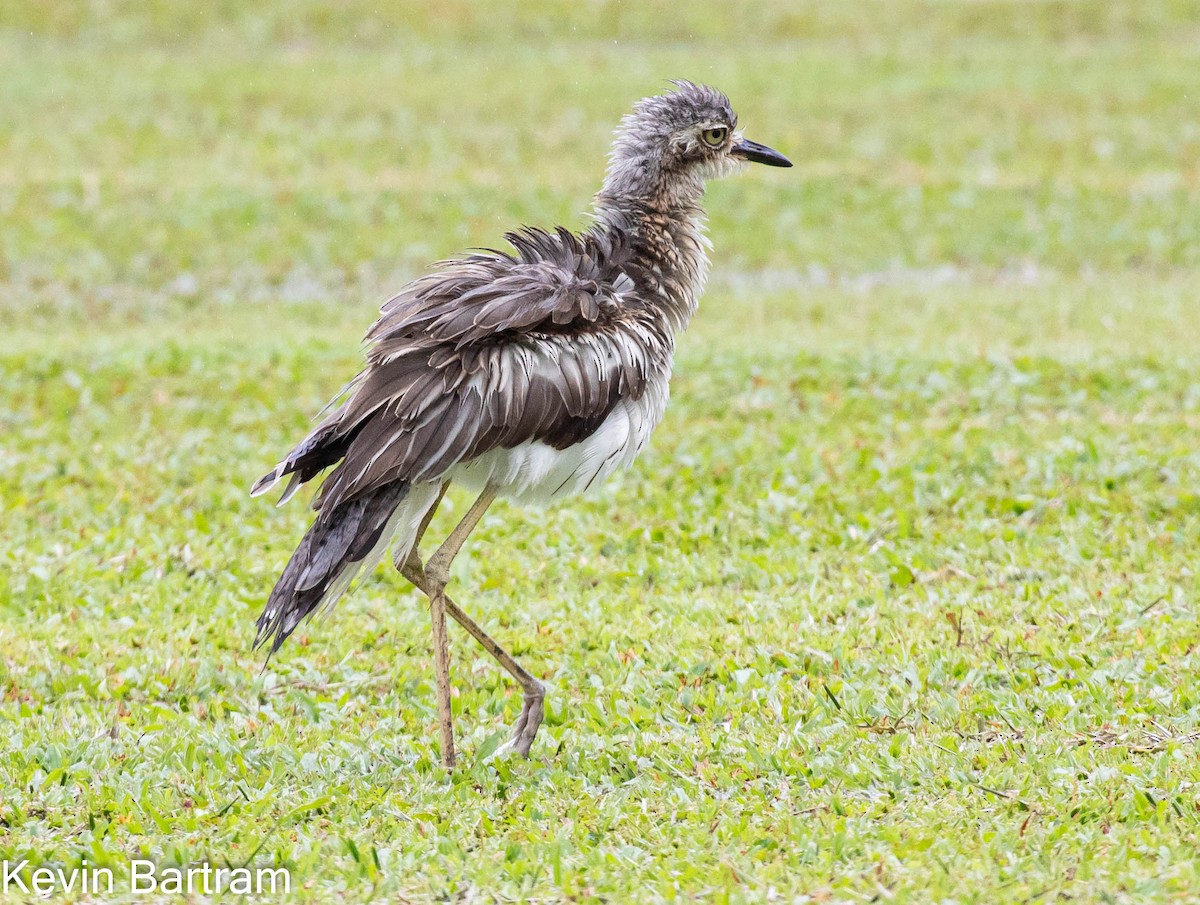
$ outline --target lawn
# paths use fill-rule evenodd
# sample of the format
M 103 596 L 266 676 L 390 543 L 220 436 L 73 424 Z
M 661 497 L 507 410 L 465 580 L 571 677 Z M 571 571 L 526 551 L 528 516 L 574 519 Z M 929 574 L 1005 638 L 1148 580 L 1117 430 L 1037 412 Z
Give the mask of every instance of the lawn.
M 679 7 L 607 3 L 342 3 L 113 3 L 9 5 L 0 11 L 0 859 L 54 867 L 110 866 L 123 901 L 129 863 L 286 866 L 294 900 L 485 901 L 1137 902 L 1200 899 L 1200 619 L 1200 95 L 1200 2 L 757 2 Z M 709 190 L 715 270 L 698 319 L 683 339 L 667 417 L 636 467 L 592 496 L 543 511 L 496 505 L 453 571 L 454 597 L 550 686 L 547 721 L 528 761 L 490 754 L 520 710 L 519 690 L 452 627 L 461 765 L 449 776 L 439 766 L 428 621 L 420 596 L 383 566 L 327 618 L 306 626 L 268 663 L 251 648 L 254 618 L 309 518 L 301 499 L 281 509 L 246 494 L 360 364 L 360 337 L 382 299 L 430 260 L 487 244 L 518 223 L 582 225 L 618 116 L 675 75 L 710 81 L 730 93 L 748 135 L 788 153 L 795 169 L 750 171 Z M 444 534 L 469 500 L 455 492 L 431 531 Z

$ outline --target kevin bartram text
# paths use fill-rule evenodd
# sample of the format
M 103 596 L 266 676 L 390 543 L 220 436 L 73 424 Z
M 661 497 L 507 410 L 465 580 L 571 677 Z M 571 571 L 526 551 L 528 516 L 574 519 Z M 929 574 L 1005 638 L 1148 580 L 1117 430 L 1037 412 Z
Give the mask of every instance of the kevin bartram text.
M 181 867 L 159 866 L 148 860 L 133 860 L 128 863 L 128 871 L 115 874 L 111 868 L 91 866 L 85 858 L 78 867 L 35 865 L 26 860 L 3 860 L 0 864 L 0 892 L 5 896 L 21 894 L 45 897 L 68 895 L 97 895 L 114 894 L 123 884 L 130 895 L 218 895 L 224 893 L 255 896 L 287 895 L 292 891 L 289 869 L 283 867 L 217 866 L 202 862 Z

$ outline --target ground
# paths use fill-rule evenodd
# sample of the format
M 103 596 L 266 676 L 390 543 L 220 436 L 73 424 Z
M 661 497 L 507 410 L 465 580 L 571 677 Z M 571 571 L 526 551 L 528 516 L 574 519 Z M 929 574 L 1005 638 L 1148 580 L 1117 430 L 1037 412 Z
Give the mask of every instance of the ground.
M 1149 902 L 1200 897 L 1200 707 L 1196 565 L 1200 507 L 1200 316 L 1200 6 L 1192 2 L 759 2 L 683 5 L 440 3 L 437 10 L 376 3 L 18 4 L 0 12 L 0 856 L 37 865 L 283 864 L 305 901 L 663 901 Z M 670 76 L 710 81 L 730 93 L 748 135 L 790 154 L 795 170 L 755 169 L 709 190 L 715 273 L 695 326 L 683 339 L 668 414 L 646 456 L 595 496 L 545 511 L 496 505 L 453 571 L 454 595 L 550 686 L 549 716 L 529 761 L 493 755 L 521 703 L 514 685 L 452 628 L 461 766 L 448 776 L 439 766 L 426 611 L 409 586 L 382 566 L 326 619 L 306 626 L 268 663 L 250 648 L 255 616 L 310 516 L 301 498 L 280 510 L 246 493 L 359 365 L 359 338 L 386 294 L 432 259 L 486 244 L 517 223 L 582 225 L 617 117 Z

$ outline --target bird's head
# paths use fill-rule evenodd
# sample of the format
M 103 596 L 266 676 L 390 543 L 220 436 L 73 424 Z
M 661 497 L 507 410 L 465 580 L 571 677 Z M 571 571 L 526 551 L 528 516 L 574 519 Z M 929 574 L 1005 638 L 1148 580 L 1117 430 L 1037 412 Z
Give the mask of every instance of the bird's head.
M 713 88 L 684 81 L 674 81 L 675 90 L 639 101 L 632 112 L 624 117 L 616 133 L 601 199 L 610 203 L 628 200 L 663 209 L 697 203 L 707 179 L 725 176 L 746 161 L 788 168 L 792 163 L 779 152 L 745 138 L 737 129 L 737 118 L 726 95 Z

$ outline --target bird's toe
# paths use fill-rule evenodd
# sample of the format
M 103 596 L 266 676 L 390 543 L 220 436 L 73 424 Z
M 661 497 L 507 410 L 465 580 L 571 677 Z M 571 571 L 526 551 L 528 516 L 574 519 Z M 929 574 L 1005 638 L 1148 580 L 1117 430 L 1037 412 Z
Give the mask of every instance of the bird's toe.
M 524 757 L 528 758 L 531 747 L 544 716 L 544 695 L 526 695 L 520 717 L 515 725 L 511 742 L 512 749 Z

